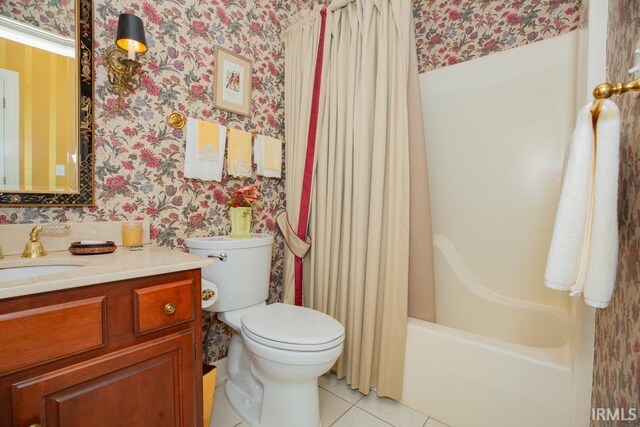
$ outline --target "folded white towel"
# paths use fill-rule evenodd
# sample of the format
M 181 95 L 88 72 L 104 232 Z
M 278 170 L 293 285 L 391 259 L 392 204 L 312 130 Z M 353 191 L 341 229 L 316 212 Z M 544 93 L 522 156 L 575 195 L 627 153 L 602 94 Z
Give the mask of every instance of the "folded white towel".
M 617 226 L 617 197 L 619 130 L 620 122 L 617 106 L 612 101 L 604 101 L 597 126 L 597 138 L 595 142 L 590 105 L 585 106 L 578 114 L 561 192 L 545 274 L 545 283 L 547 287 L 560 290 L 571 290 L 571 296 L 580 295 L 584 290 L 586 303 L 595 307 L 606 307 L 609 303 L 615 285 L 618 241 Z
M 282 140 L 260 135 L 254 139 L 254 162 L 256 165 L 256 173 L 262 176 L 274 178 L 281 178 L 282 160 Z
M 226 127 L 209 123 L 200 123 L 199 120 L 188 118 L 186 128 L 187 141 L 186 144 L 184 173 L 185 177 L 207 181 L 210 180 L 221 181 L 226 143 Z M 214 141 L 216 135 L 208 135 L 213 139 L 207 142 L 207 137 L 201 138 L 200 132 L 207 127 L 216 127 L 217 141 Z

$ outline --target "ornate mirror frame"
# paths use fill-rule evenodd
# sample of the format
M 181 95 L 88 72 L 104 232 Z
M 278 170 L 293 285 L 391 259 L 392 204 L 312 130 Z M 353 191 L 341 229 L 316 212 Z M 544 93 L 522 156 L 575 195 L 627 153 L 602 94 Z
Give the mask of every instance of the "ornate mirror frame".
M 78 152 L 78 166 L 79 172 L 78 193 L 72 193 L 0 192 L 0 206 L 6 207 L 11 206 L 19 207 L 30 206 L 90 206 L 94 204 L 94 177 L 95 173 L 93 143 L 93 110 L 94 90 L 93 86 L 94 74 L 93 51 L 93 17 L 92 0 L 76 0 L 76 31 L 78 79 L 79 84 L 78 99 L 78 130 L 77 135 L 79 147 Z

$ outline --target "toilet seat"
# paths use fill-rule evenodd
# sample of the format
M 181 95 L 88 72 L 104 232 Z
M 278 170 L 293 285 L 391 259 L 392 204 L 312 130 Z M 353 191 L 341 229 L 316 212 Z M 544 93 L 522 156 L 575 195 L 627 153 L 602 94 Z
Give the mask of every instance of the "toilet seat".
M 298 306 L 277 303 L 250 311 L 241 317 L 241 327 L 243 336 L 265 346 L 277 349 L 301 352 L 310 352 L 327 350 L 341 345 L 344 339 L 344 327 L 338 321 L 327 315 L 318 311 Z

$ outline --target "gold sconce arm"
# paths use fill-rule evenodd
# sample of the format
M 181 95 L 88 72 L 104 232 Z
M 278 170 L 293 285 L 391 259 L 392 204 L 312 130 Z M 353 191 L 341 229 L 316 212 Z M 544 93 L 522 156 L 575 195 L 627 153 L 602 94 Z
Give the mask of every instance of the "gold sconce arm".
M 140 87 L 141 83 L 141 75 L 138 71 L 141 65 L 140 62 L 128 58 L 127 52 L 114 45 L 108 48 L 106 52 L 106 59 L 108 78 L 112 91 L 118 95 L 119 99 L 119 105 L 121 106 L 124 96 Z

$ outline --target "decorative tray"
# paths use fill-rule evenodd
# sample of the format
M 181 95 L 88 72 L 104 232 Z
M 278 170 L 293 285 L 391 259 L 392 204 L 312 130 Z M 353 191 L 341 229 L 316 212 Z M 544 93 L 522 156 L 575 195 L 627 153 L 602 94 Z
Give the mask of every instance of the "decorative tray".
M 72 242 L 70 247 L 68 248 L 69 252 L 75 255 L 88 255 L 105 254 L 114 252 L 118 248 L 113 241 L 82 241 L 80 242 Z

